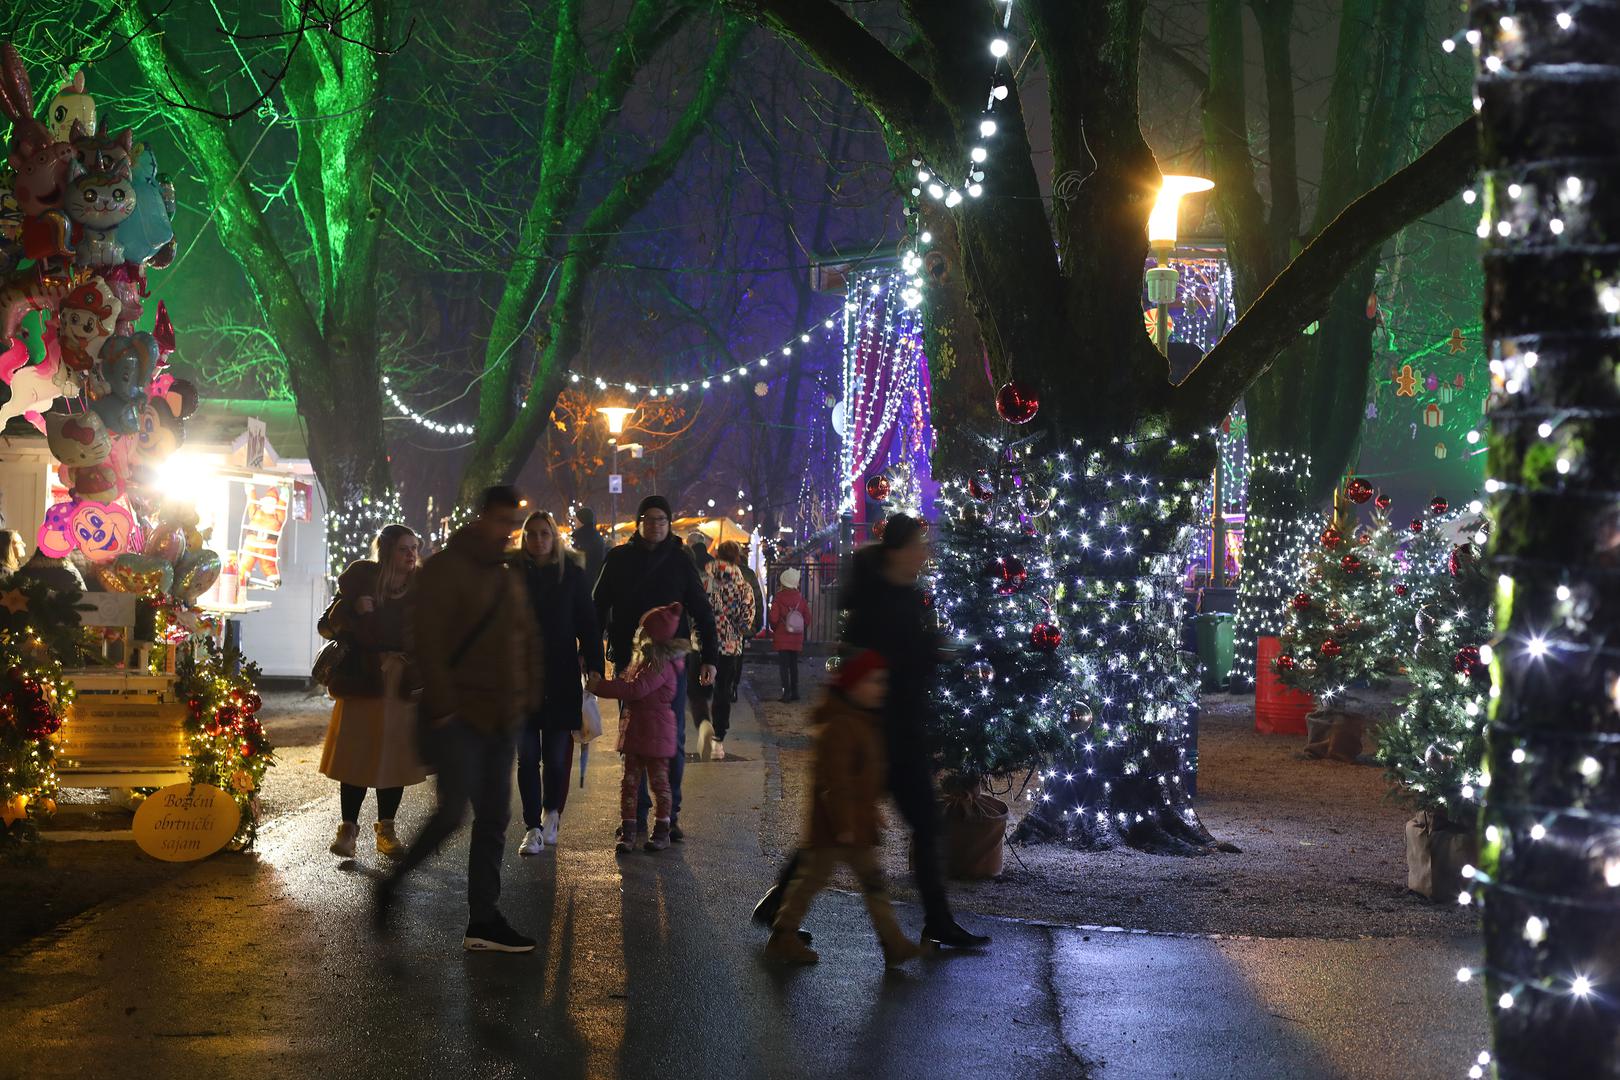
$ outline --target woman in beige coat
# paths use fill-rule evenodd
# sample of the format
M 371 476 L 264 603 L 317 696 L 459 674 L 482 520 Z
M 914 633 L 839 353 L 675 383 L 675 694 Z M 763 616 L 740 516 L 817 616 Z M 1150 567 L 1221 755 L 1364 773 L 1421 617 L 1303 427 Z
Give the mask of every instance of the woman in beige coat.
M 368 788 L 377 788 L 376 846 L 379 854 L 396 859 L 405 852 L 394 831 L 394 817 L 406 786 L 422 782 L 428 774 L 416 751 L 415 718 L 420 681 L 406 653 L 407 597 L 417 566 L 421 541 L 405 525 L 391 524 L 382 528 L 373 544 L 373 559 L 353 562 L 339 578 L 337 595 L 317 627 L 325 638 L 346 641 L 350 650 L 327 686 L 335 700 L 318 771 L 340 783 L 342 819 L 330 851 L 344 859 L 355 856 L 360 811 Z

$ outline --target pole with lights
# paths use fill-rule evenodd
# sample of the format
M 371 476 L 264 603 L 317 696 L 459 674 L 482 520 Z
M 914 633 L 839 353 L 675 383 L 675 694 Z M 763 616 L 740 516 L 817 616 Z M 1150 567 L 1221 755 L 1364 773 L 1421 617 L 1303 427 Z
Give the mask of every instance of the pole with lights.
M 1484 969 L 1458 976 L 1482 975 L 1492 1019 L 1493 1047 L 1471 1071 L 1503 1078 L 1620 1078 L 1620 533 L 1620 128 L 1620 3 L 1473 0 L 1467 39 L 1478 54 L 1476 93 L 1485 184 L 1479 233 L 1485 244 L 1485 333 L 1494 386 L 1486 488 L 1496 526 L 1489 557 L 1496 577 L 1497 637 L 1481 651 L 1493 674 L 1485 770 L 1482 861 L 1461 901 L 1483 903 Z
M 618 475 L 618 455 L 620 448 L 618 438 L 623 432 L 630 417 L 636 412 L 636 408 L 621 406 L 597 406 L 595 411 L 603 417 L 613 438 L 614 451 L 613 458 L 613 473 Z M 610 537 L 616 536 L 618 492 L 610 488 Z

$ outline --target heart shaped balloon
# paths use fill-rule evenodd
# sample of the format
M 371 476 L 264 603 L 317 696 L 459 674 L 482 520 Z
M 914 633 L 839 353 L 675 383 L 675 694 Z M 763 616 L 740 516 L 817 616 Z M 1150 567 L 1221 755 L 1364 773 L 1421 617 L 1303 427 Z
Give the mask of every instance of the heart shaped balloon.
M 169 564 L 154 556 L 135 553 L 126 553 L 119 556 L 109 564 L 96 566 L 96 575 L 108 591 L 124 592 L 147 596 L 161 595 L 169 592 L 173 581 L 173 569 Z
M 183 555 L 175 567 L 173 583 L 173 595 L 187 602 L 193 602 L 216 582 L 221 572 L 221 560 L 217 553 L 209 549 L 202 549 Z
M 129 510 L 120 505 L 85 501 L 79 503 L 73 512 L 70 525 L 70 533 L 76 545 L 92 563 L 107 563 L 130 551 L 136 524 Z

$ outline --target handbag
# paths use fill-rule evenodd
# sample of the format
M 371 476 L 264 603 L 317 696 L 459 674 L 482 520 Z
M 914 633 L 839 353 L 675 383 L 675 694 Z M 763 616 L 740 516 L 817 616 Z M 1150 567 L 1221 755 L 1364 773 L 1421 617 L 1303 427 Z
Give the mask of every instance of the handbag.
M 334 677 L 351 653 L 351 646 L 345 635 L 340 634 L 331 639 L 321 648 L 312 664 L 311 677 L 314 683 L 328 689 Z M 339 600 L 334 598 L 318 621 L 318 627 L 326 627 Z

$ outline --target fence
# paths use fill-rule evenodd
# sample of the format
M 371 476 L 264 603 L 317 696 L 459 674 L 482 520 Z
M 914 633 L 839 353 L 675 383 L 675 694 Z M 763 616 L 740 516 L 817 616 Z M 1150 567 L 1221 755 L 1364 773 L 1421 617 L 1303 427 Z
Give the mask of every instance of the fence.
M 768 582 L 765 586 L 768 606 L 775 593 L 781 589 L 780 573 L 790 568 L 798 570 L 801 575 L 799 588 L 810 608 L 809 623 L 805 637 L 805 645 L 827 645 L 837 641 L 839 622 L 837 603 L 840 566 L 830 558 L 825 561 L 812 560 L 767 564 Z

